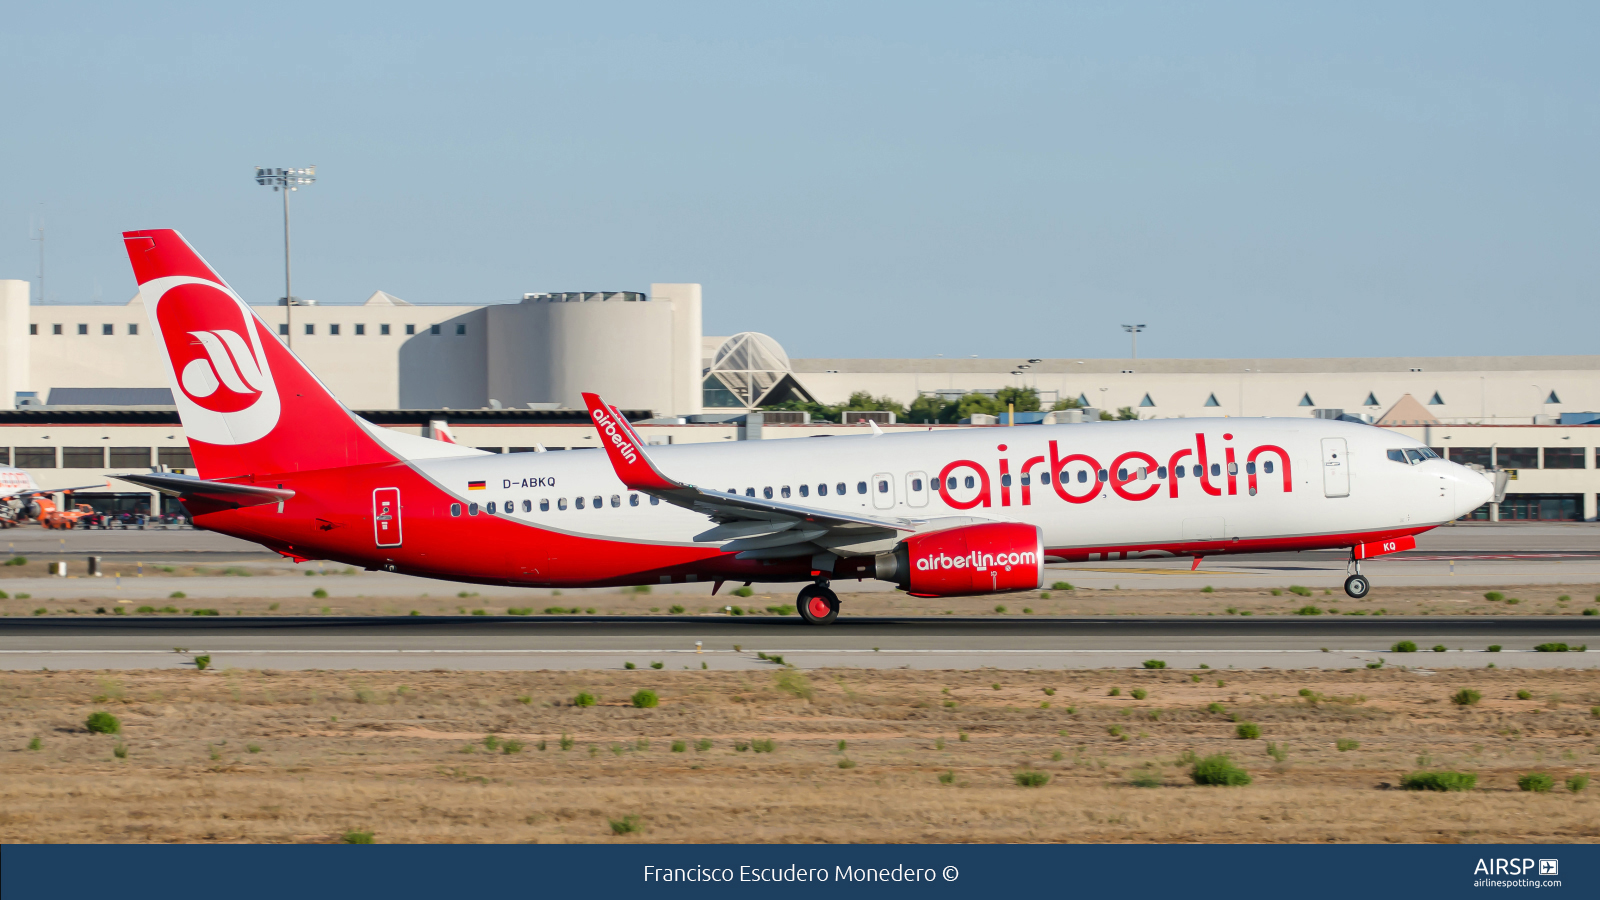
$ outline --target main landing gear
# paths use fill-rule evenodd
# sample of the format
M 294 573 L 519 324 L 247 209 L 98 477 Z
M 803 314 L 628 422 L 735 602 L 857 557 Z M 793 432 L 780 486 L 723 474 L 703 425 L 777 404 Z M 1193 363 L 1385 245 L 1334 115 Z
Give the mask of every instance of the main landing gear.
M 1347 569 L 1351 573 L 1344 582 L 1344 589 L 1348 596 L 1354 599 L 1364 599 L 1370 591 L 1371 587 L 1370 583 L 1360 571 L 1360 561 L 1352 558 Z
M 837 596 L 828 586 L 827 582 L 820 581 L 805 587 L 798 593 L 796 605 L 800 616 L 807 624 L 820 626 L 830 624 L 838 617 L 840 602 Z

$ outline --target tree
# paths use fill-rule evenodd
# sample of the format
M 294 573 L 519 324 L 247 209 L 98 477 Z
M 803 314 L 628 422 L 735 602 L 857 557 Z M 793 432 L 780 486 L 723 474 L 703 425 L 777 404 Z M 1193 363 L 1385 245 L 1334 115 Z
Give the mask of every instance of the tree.
M 864 391 L 858 391 L 852 393 L 846 403 L 837 409 L 855 411 L 892 411 L 896 413 L 897 419 L 905 417 L 906 408 L 889 396 L 875 397 Z
M 1123 421 L 1128 421 L 1139 420 L 1140 416 L 1132 407 L 1125 407 L 1117 409 L 1116 420 Z M 1109 416 L 1103 414 L 1102 418 L 1109 418 Z
M 948 405 L 936 395 L 922 395 L 917 398 L 910 407 L 906 415 L 906 421 L 925 424 L 930 424 L 944 421 L 941 417 L 944 409 Z
M 1063 399 L 1058 399 L 1052 407 L 1052 410 L 1080 409 L 1084 405 L 1076 398 L 1065 398 Z
M 1006 387 L 997 392 L 995 399 L 1001 411 L 1006 411 L 1008 404 L 1014 404 L 1016 412 L 1038 411 L 1040 407 L 1040 402 L 1036 388 L 1026 388 Z
M 957 421 L 968 418 L 975 414 L 998 415 L 1005 411 L 1005 406 L 995 399 L 979 393 L 969 393 L 961 398 L 955 405 L 954 414 L 949 416 L 949 421 Z

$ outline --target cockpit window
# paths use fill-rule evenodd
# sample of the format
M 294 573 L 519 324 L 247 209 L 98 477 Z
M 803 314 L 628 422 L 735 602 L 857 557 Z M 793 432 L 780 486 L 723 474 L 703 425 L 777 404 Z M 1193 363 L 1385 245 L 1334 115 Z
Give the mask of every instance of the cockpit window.
M 1437 453 L 1430 448 L 1418 448 L 1391 449 L 1386 452 L 1389 460 L 1415 465 L 1425 460 L 1440 458 Z

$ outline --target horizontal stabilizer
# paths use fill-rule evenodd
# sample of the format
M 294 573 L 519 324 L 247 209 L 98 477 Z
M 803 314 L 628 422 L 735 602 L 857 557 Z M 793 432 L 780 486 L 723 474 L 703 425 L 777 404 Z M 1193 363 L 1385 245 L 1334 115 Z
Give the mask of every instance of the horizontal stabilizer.
M 111 476 L 117 479 L 152 489 L 181 500 L 201 499 L 234 507 L 245 507 L 281 503 L 296 496 L 294 490 L 271 488 L 250 484 L 241 484 L 206 480 L 190 476 L 167 474 L 133 474 Z

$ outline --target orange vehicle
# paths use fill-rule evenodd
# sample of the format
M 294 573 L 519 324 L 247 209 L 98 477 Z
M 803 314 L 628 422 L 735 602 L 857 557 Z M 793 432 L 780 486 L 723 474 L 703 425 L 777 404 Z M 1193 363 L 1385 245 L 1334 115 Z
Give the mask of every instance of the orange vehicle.
M 58 509 L 53 501 L 44 497 L 40 497 L 35 500 L 38 506 L 37 519 L 41 526 L 47 529 L 72 529 L 82 517 L 93 514 L 93 508 L 87 504 L 77 504 L 70 510 Z

